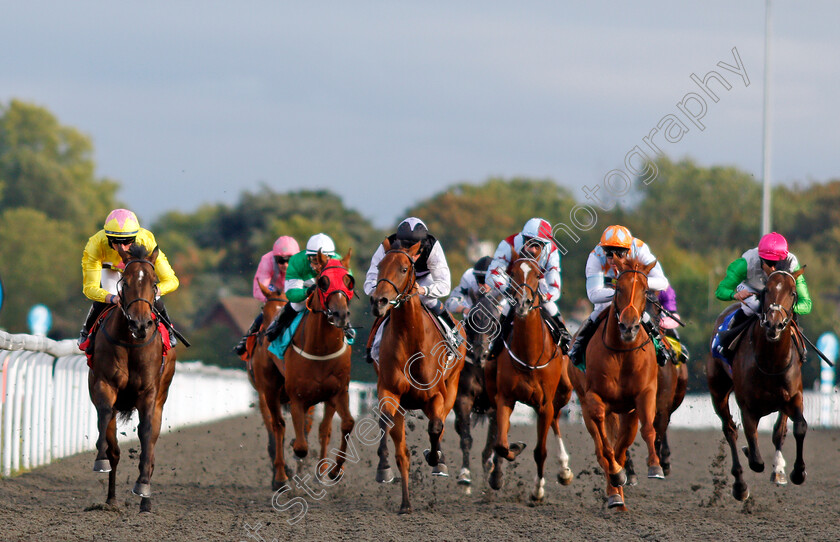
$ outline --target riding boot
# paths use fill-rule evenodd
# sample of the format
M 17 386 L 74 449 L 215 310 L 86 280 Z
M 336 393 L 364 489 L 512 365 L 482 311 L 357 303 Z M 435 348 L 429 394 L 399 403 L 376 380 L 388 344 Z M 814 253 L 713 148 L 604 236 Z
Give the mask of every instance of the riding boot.
M 671 351 L 669 346 L 659 332 L 652 320 L 646 321 L 642 320 L 642 325 L 645 330 L 653 341 L 655 347 L 657 363 L 661 366 L 665 366 L 668 361 L 672 359 Z
M 594 334 L 597 328 L 597 324 L 590 317 L 583 322 L 568 353 L 569 358 L 575 366 L 582 370 L 585 368 L 585 359 L 584 355 L 588 342 Z
M 170 347 L 174 348 L 177 343 L 176 337 L 173 331 L 173 327 L 172 323 L 162 299 L 162 298 L 155 299 L 154 308 L 159 312 L 166 327 L 169 332 L 170 340 Z
M 432 306 L 428 307 L 430 310 L 438 319 L 442 323 L 444 328 L 448 328 L 448 339 L 453 348 L 457 349 L 460 344 L 461 339 L 460 334 L 456 332 L 457 325 L 449 312 L 445 308 L 443 304 L 440 300 L 435 300 L 435 302 Z
M 233 349 L 234 353 L 241 356 L 245 353 L 247 345 L 247 339 L 252 335 L 257 332 L 260 328 L 263 320 L 263 316 L 262 312 L 260 312 L 250 326 L 246 334 L 242 337 L 238 343 Z
M 274 341 L 294 320 L 298 313 L 293 307 L 291 303 L 287 303 L 280 314 L 273 321 L 266 330 L 265 335 L 268 341 Z
M 742 332 L 751 319 L 740 307 L 734 313 L 730 322 L 727 330 L 719 333 L 719 352 L 725 359 L 730 359 L 734 353 L 731 349 L 732 343 Z
M 372 356 L 373 346 L 375 339 L 377 333 L 380 326 L 384 322 L 385 318 L 381 316 L 377 317 L 372 326 L 367 342 L 366 346 L 366 350 L 365 361 L 370 364 L 371 364 L 375 361 Z
M 554 315 L 552 316 L 547 313 L 544 313 L 547 318 L 551 320 L 552 336 L 555 343 L 560 345 L 562 353 L 567 354 L 568 353 L 572 338 L 568 330 L 560 312 L 559 311 Z
M 94 301 L 90 309 L 80 332 L 79 342 L 78 340 L 79 347 L 88 338 L 91 329 L 94 324 L 103 311 L 110 304 L 101 302 Z M 93 340 L 91 340 L 92 345 Z
M 513 323 L 515 317 L 513 307 L 507 314 L 502 316 L 500 331 L 498 335 L 493 340 L 493 341 L 488 358 L 492 359 L 496 357 L 500 354 L 503 347 L 504 338 L 510 333 Z

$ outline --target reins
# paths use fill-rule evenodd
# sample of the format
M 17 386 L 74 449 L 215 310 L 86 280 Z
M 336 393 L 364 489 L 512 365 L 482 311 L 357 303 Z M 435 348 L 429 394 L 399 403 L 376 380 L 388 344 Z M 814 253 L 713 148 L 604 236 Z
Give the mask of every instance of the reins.
M 652 339 L 649 334 L 647 340 L 637 346 L 630 348 L 615 348 L 610 346 L 606 340 L 606 333 L 607 323 L 602 328 L 602 342 L 607 349 L 614 352 L 631 352 L 640 349 L 652 341 Z M 631 307 L 638 312 L 638 311 L 633 305 L 635 290 L 636 277 L 634 275 L 631 291 L 630 303 L 622 309 L 621 313 Z M 618 290 L 613 297 L 612 308 L 617 322 L 620 322 L 620 315 L 617 302 L 617 296 Z M 616 286 L 620 277 L 626 273 L 631 273 L 640 274 L 645 277 L 647 276 L 644 272 L 634 269 L 627 269 L 620 272 L 616 278 Z
M 402 290 L 392 281 L 386 278 L 379 278 L 377 281 L 376 286 L 378 286 L 380 282 L 385 282 L 393 287 L 398 294 L 396 298 L 388 303 L 395 308 L 397 308 L 403 303 L 412 297 L 418 295 L 417 291 L 413 293 L 408 293 L 416 284 L 416 274 L 414 261 L 410 255 L 406 251 L 399 249 L 390 249 L 385 255 L 395 252 L 405 255 L 408 259 L 411 266 L 411 282 Z
M 142 297 L 134 299 L 127 303 L 124 302 L 122 283 L 125 277 L 125 271 L 131 264 L 138 263 L 144 263 L 149 265 L 154 273 L 154 264 L 150 261 L 143 259 L 129 260 L 125 266 L 123 273 L 117 284 L 120 310 L 123 316 L 127 321 L 131 320 L 127 312 L 128 308 L 133 304 L 140 301 L 144 302 L 148 304 L 153 314 L 155 314 L 154 303 Z M 119 339 L 115 338 L 108 333 L 106 324 L 114 314 L 114 311 L 109 311 L 102 323 L 101 327 L 107 341 L 112 344 L 128 348 L 138 348 L 146 346 L 152 342 L 159 334 L 157 320 L 155 320 L 154 330 L 150 337 L 145 341 L 141 343 L 136 343 L 126 342 Z

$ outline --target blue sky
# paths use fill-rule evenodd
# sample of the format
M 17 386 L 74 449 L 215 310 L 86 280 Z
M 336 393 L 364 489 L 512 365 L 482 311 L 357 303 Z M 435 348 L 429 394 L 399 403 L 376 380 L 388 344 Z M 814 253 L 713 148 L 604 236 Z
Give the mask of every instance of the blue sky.
M 44 106 L 93 138 L 99 175 L 117 179 L 123 187 L 118 195 L 147 222 L 172 208 L 190 212 L 205 203 L 234 203 L 243 190 L 256 191 L 262 183 L 277 191 L 328 187 L 381 227 L 395 223 L 406 208 L 456 182 L 481 182 L 490 176 L 552 178 L 583 200 L 582 185 L 597 185 L 668 114 L 680 115 L 676 104 L 698 88 L 689 77 L 718 70 L 733 87 L 707 103 L 703 131 L 684 119 L 689 130 L 678 142 L 661 146 L 671 158 L 690 156 L 705 164 L 735 165 L 761 177 L 764 28 L 764 2 L 575 2 L 316 2 L 311 3 L 187 1 L 169 3 L 3 2 L 0 33 L 0 101 L 17 98 Z M 802 3 L 776 0 L 773 4 L 772 81 L 772 179 L 778 183 L 821 181 L 840 177 L 837 92 L 840 87 L 840 3 L 825 1 Z M 737 48 L 751 84 L 717 66 L 718 62 L 734 63 L 732 49 Z

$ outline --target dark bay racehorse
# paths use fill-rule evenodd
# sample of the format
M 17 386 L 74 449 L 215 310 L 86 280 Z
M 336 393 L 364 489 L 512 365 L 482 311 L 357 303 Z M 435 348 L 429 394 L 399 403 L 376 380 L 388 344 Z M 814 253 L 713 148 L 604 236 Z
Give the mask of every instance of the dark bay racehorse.
M 655 448 L 655 430 L 653 425 L 656 409 L 657 377 L 658 372 L 654 346 L 647 333 L 640 333 L 642 316 L 645 309 L 648 274 L 656 262 L 645 265 L 634 259 L 616 259 L 617 278 L 615 295 L 606 315 L 602 319 L 586 350 L 586 373 L 571 366 L 572 381 L 580 401 L 585 424 L 594 441 L 596 457 L 606 476 L 607 482 L 607 506 L 625 511 L 623 487 L 627 480 L 624 464 L 627 450 L 634 440 L 640 422 L 642 437 L 648 448 L 648 478 L 665 478 Z M 613 431 L 610 417 L 613 413 L 618 415 L 617 429 Z
M 738 431 L 730 412 L 728 400 L 733 390 L 740 410 L 747 445 L 744 449 L 750 468 L 756 472 L 762 472 L 765 467 L 757 444 L 757 426 L 761 417 L 778 412 L 772 438 L 776 452 L 771 480 L 780 485 L 786 483 L 784 470 L 785 462 L 781 452 L 787 430 L 787 419 L 791 418 L 796 442 L 796 457 L 790 479 L 795 484 L 802 484 L 806 477 L 803 448 L 807 425 L 803 415 L 803 387 L 801 371 L 802 360 L 794 341 L 793 309 L 797 299 L 795 282 L 805 269 L 790 273 L 771 269 L 765 266 L 764 271 L 769 275 L 762 295 L 760 318 L 747 329 L 738 343 L 732 360 L 731 375 L 720 359 L 709 356 L 707 364 L 707 377 L 714 407 L 722 422 L 724 435 L 730 446 L 733 462 L 732 473 L 735 478 L 732 495 L 741 502 L 749 497 L 749 489 L 744 477 L 736 445 Z M 715 329 L 719 327 L 725 317 L 736 309 L 738 305 L 731 305 L 717 319 Z
M 117 249 L 126 267 L 118 284 L 119 305 L 104 315 L 100 330 L 96 335 L 89 379 L 89 393 L 97 412 L 99 434 L 96 443 L 97 453 L 93 471 L 109 473 L 107 505 L 117 505 L 115 483 L 120 454 L 116 432 L 117 413 L 127 419 L 136 408 L 139 415 L 138 435 L 141 448 L 138 477 L 131 492 L 141 497 L 140 510 L 145 513 L 151 510 L 151 478 L 155 464 L 154 448 L 160 432 L 162 411 L 175 370 L 175 349 L 170 350 L 164 357 L 164 347 L 153 308 L 156 296 L 158 280 L 153 266 L 159 253 L 157 248 L 149 254 L 144 246 L 135 243 L 127 252 Z
M 371 296 L 373 316 L 381 317 L 390 312 L 390 319 L 382 333 L 377 382 L 380 416 L 380 427 L 389 431 L 395 447 L 395 456 L 401 475 L 402 497 L 400 514 L 411 513 L 408 488 L 409 478 L 409 457 L 405 439 L 405 415 L 407 410 L 420 409 L 429 418 L 428 430 L 431 448 L 425 454 L 428 464 L 433 467 L 433 474 L 446 475 L 445 461 L 440 445 L 446 417 L 452 409 L 456 398 L 459 376 L 463 367 L 466 350 L 464 331 L 459 329 L 462 341 L 456 351 L 451 351 L 429 312 L 420 301 L 414 263 L 418 256 L 420 242 L 409 248 L 392 248 L 387 238 L 383 243 L 385 255 L 378 265 L 378 282 Z M 387 460 L 387 446 L 383 437 L 379 450 L 380 462 L 377 475 L 378 481 L 383 479 L 382 472 L 391 472 Z
M 454 405 L 455 419 L 455 429 L 460 438 L 460 446 L 463 458 L 462 467 L 457 478 L 458 485 L 471 485 L 470 454 L 472 446 L 471 425 L 487 419 L 489 424 L 485 446 L 482 452 L 482 464 L 487 472 L 492 464 L 489 462 L 496 436 L 495 408 L 488 398 L 485 385 L 484 366 L 489 355 L 493 339 L 498 332 L 500 313 L 498 303 L 490 296 L 485 293 L 478 296 L 469 313 L 463 320 L 468 343 L 467 358 L 460 375 L 456 400 Z
M 508 434 L 511 414 L 517 401 L 532 407 L 537 414 L 537 444 L 534 451 L 537 473 L 531 498 L 538 501 L 543 500 L 545 493 L 544 465 L 547 455 L 547 439 L 549 428 L 553 426 L 558 437 L 561 461 L 560 481 L 565 485 L 571 483 L 573 476 L 568 466 L 568 458 L 560 436 L 557 418 L 562 407 L 568 403 L 572 390 L 568 369 L 569 361 L 555 342 L 539 310 L 541 300 L 538 290 L 542 273 L 538 264 L 529 258 L 519 258 L 511 264 L 508 272 L 515 291 L 514 316 L 510 341 L 496 358 L 488 361 L 485 368 L 488 395 L 495 404 L 497 424 L 493 469 L 489 479 L 490 487 L 500 490 L 502 479 L 502 458 L 511 461 L 526 447 L 524 443 L 508 444 Z

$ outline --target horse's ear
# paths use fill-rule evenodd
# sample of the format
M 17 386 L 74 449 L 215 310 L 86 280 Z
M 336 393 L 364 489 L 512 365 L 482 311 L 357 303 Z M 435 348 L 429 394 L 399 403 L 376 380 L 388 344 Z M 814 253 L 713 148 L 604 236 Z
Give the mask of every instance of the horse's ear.
M 128 252 L 123 249 L 122 246 L 123 245 L 115 244 L 115 249 L 118 253 L 124 263 L 128 261 L 129 257 L 129 256 Z
M 383 240 L 382 245 L 383 249 L 386 253 L 391 249 L 391 245 L 390 241 L 387 237 Z
M 321 269 L 323 269 L 329 260 L 329 255 L 325 254 L 319 249 L 318 254 L 318 262 L 320 265 Z
M 159 254 L 159 248 L 157 245 L 148 257 L 148 261 L 149 261 L 154 265 Z
M 654 267 L 655 267 L 658 262 L 656 259 L 642 269 L 647 276 Z
M 415 262 L 417 258 L 421 247 L 421 242 L 418 241 L 418 242 L 411 246 L 407 251 L 408 254 Z
M 260 290 L 266 298 L 270 298 L 272 296 L 272 292 L 261 282 L 258 281 L 257 283 Z
M 798 279 L 803 273 L 805 269 L 806 265 L 802 265 L 799 270 L 796 271 L 792 273 L 794 279 Z
M 761 267 L 765 274 L 769 276 L 773 271 L 773 269 L 762 261 Z
M 341 260 L 341 264 L 344 268 L 349 269 L 349 265 L 351 260 L 352 252 L 352 247 L 347 249 L 348 250 L 344 257 Z

